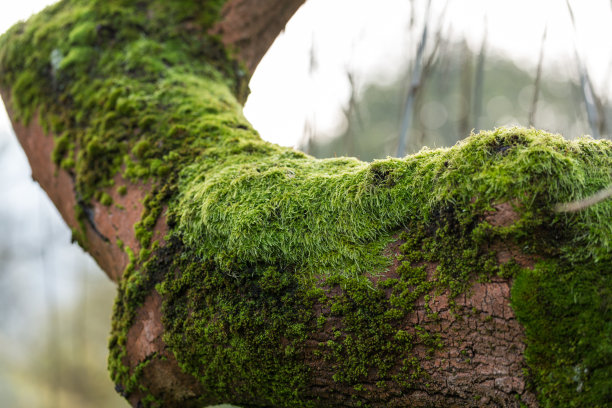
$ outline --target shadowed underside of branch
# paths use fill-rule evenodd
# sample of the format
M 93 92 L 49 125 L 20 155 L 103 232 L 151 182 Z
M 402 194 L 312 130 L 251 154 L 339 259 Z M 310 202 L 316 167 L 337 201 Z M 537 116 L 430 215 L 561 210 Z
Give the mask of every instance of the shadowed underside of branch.
M 198 406 L 226 402 L 244 406 L 508 406 L 606 406 L 612 397 L 609 379 L 612 374 L 610 245 L 612 205 L 606 200 L 577 213 L 556 213 L 553 205 L 582 198 L 610 184 L 612 143 L 585 138 L 572 141 L 531 129 L 501 129 L 472 136 L 450 149 L 424 150 L 413 156 L 364 163 L 350 158 L 320 160 L 262 141 L 242 115 L 240 103 L 246 96 L 247 76 L 271 41 L 267 33 L 259 45 L 246 35 L 230 35 L 238 15 L 247 16 L 249 2 L 199 2 L 65 0 L 12 29 L 0 39 L 0 87 L 14 126 L 38 180 L 73 229 L 74 238 L 89 251 L 119 287 L 111 332 L 109 368 L 117 390 L 135 406 Z M 260 18 L 244 32 L 255 33 L 266 27 L 277 32 L 300 2 L 274 13 L 274 24 L 262 26 Z M 251 4 L 271 7 L 275 2 L 255 1 Z

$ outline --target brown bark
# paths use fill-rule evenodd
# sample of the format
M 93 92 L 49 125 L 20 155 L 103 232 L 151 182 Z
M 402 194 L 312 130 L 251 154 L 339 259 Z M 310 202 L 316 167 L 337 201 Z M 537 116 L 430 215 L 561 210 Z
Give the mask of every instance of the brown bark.
M 291 17 L 306 0 L 230 0 L 224 7 L 222 13 L 222 20 L 213 27 L 211 33 L 220 35 L 224 44 L 236 50 L 238 58 L 245 64 L 248 70 L 252 74 L 262 58 Z
M 538 407 L 536 396 L 526 384 L 523 354 L 525 349 L 524 330 L 517 320 L 510 305 L 511 280 L 493 277 L 489 282 L 473 282 L 469 291 L 455 299 L 455 310 L 450 307 L 449 291 L 439 294 L 430 293 L 433 299 L 426 308 L 424 296 L 418 300 L 414 311 L 404 319 L 400 328 L 417 338 L 414 351 L 423 371 L 416 377 L 408 392 L 389 378 L 400 370 L 400 361 L 386 378 L 380 378 L 372 371 L 363 383 L 364 389 L 358 391 L 333 379 L 336 370 L 317 353 L 320 344 L 334 339 L 333 331 L 343 327 L 340 319 L 328 318 L 324 326 L 307 340 L 303 360 L 312 369 L 308 389 L 318 406 L 354 406 L 359 399 L 374 407 L 519 407 L 521 402 L 529 407 Z M 143 362 L 150 361 L 144 370 L 141 384 L 153 394 L 161 397 L 166 406 L 190 406 L 192 398 L 202 395 L 202 387 L 193 377 L 181 371 L 173 355 L 162 339 L 164 331 L 161 309 L 162 299 L 154 289 L 138 311 L 135 323 L 128 332 L 126 365 L 133 371 Z M 494 249 L 500 264 L 513 261 L 526 268 L 532 268 L 536 258 L 524 254 L 511 243 L 493 242 L 488 249 Z M 518 219 L 510 204 L 502 203 L 484 218 L 493 225 L 509 226 Z M 387 248 L 385 255 L 395 261 L 384 275 L 370 278 L 376 282 L 397 277 L 398 258 L 402 241 L 398 240 Z M 417 326 L 426 332 L 439 334 L 444 347 L 432 352 L 419 336 Z M 320 284 L 332 299 L 343 295 L 343 290 L 337 286 L 329 287 L 323 279 Z M 130 403 L 137 407 L 143 395 L 136 393 L 129 396 Z M 247 406 L 261 406 L 247 398 L 233 401 Z M 329 307 L 317 303 L 314 307 L 315 315 L 320 315 Z M 432 279 L 437 264 L 425 264 L 428 275 Z M 387 380 L 388 387 L 383 391 L 376 385 L 380 380 Z
M 433 353 L 427 352 L 428 346 L 421 341 L 417 342 L 415 350 L 424 372 L 416 379 L 409 392 L 402 391 L 396 382 L 389 382 L 390 386 L 382 393 L 376 386 L 377 378 L 371 376 L 363 392 L 376 397 L 367 399 L 372 406 L 387 407 L 445 407 L 456 406 L 519 407 L 515 395 L 521 396 L 522 400 L 531 406 L 535 406 L 535 397 L 526 389 L 523 373 L 522 353 L 524 349 L 522 329 L 509 306 L 509 283 L 505 280 L 496 280 L 485 284 L 475 283 L 470 293 L 456 300 L 458 308 L 456 316 L 450 311 L 448 293 L 438 296 L 431 305 L 431 312 L 438 313 L 439 321 L 428 318 L 423 299 L 419 300 L 416 309 L 404 323 L 402 329 L 416 336 L 416 325 L 428 331 L 440 334 L 444 348 Z M 350 387 L 343 386 L 333 381 L 332 376 L 334 372 L 311 353 L 307 357 L 308 364 L 313 368 L 312 383 L 313 394 L 327 401 L 327 405 L 347 406 L 356 392 Z M 329 321 L 318 337 L 309 340 L 312 352 L 319 342 L 325 342 L 331 338 L 331 326 L 338 322 Z
M 134 185 L 117 177 L 116 182 L 120 185 L 126 185 L 128 193 L 122 197 L 110 188 L 107 192 L 113 199 L 114 204 L 108 208 L 98 202 L 92 201 L 92 207 L 82 208 L 88 215 L 84 220 L 86 249 L 112 281 L 117 282 L 129 261 L 127 255 L 116 243 L 118 238 L 135 251 L 140 250 L 140 244 L 135 237 L 133 225 L 139 220 L 143 209 L 142 200 L 146 194 L 147 186 Z M 53 163 L 51 154 L 54 146 L 53 136 L 42 128 L 36 114 L 29 124 L 25 125 L 15 119 L 11 107 L 10 90 L 0 89 L 0 93 L 18 139 L 25 152 L 32 170 L 32 178 L 40 184 L 56 207 L 69 227 L 76 231 L 81 228 L 75 212 L 78 202 L 75 192 L 75 184 L 73 176 Z

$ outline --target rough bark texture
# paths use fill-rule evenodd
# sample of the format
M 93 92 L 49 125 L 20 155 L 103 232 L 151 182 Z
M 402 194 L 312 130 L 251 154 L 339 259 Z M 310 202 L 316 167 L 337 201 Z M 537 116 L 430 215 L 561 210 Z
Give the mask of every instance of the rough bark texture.
M 611 204 L 607 201 L 571 217 L 554 211 L 556 203 L 573 200 L 609 185 L 612 168 L 612 143 L 585 138 L 571 142 L 538 130 L 514 128 L 480 133 L 449 149 L 426 150 L 409 157 L 364 163 L 348 158 L 321 160 L 263 142 L 240 113 L 245 76 L 229 47 L 251 69 L 300 2 L 253 1 L 182 1 L 65 0 L 0 37 L 0 89 L 16 132 L 33 168 L 33 175 L 53 200 L 81 245 L 88 250 L 119 288 L 113 315 L 109 367 L 117 389 L 134 406 L 196 407 L 225 402 L 246 406 L 365 406 L 464 407 L 609 406 L 612 396 L 609 379 L 612 374 L 612 295 Z
M 469 293 L 457 299 L 456 315 L 449 310 L 448 293 L 443 293 L 426 309 L 423 299 L 417 301 L 416 309 L 404 323 L 403 328 L 417 337 L 416 325 L 427 331 L 441 334 L 440 340 L 445 346 L 443 350 L 428 353 L 428 345 L 421 341 L 415 344 L 416 357 L 423 362 L 421 376 L 408 391 L 395 384 L 382 391 L 377 389 L 376 384 L 380 379 L 372 375 L 369 382 L 364 382 L 364 392 L 372 393 L 367 402 L 373 406 L 387 407 L 475 406 L 516 407 L 520 405 L 517 395 L 526 406 L 537 406 L 534 394 L 527 390 L 523 370 L 524 333 L 509 305 L 510 299 L 509 283 L 503 279 L 484 284 L 475 283 Z M 338 406 L 350 406 L 355 394 L 354 388 L 336 384 L 333 379 L 334 371 L 329 365 L 321 364 L 320 359 L 311 354 L 307 356 L 307 363 L 313 367 L 313 393 Z M 313 351 L 319 342 L 325 342 L 334 337 L 329 327 L 335 322 L 327 322 L 327 329 L 309 341 Z M 439 320 L 426 317 L 431 312 L 438 313 Z
M 518 322 L 510 305 L 510 280 L 499 278 L 484 283 L 472 282 L 468 292 L 453 298 L 457 306 L 451 308 L 449 291 L 433 294 L 434 300 L 426 305 L 424 296 L 419 297 L 414 310 L 401 323 L 399 327 L 419 339 L 414 346 L 416 358 L 422 362 L 421 371 L 409 390 L 392 381 L 383 391 L 375 384 L 382 380 L 374 370 L 361 382 L 364 388 L 356 392 L 353 387 L 337 383 L 333 378 L 337 368 L 323 360 L 317 353 L 320 345 L 337 338 L 333 333 L 344 325 L 341 318 L 329 319 L 305 344 L 304 359 L 311 372 L 308 388 L 312 399 L 325 406 L 353 406 L 363 398 L 368 405 L 380 407 L 451 407 L 519 407 L 521 402 L 528 407 L 538 406 L 535 394 L 526 386 L 523 352 L 525 348 L 524 330 Z M 143 382 L 154 395 L 164 396 L 163 405 L 172 405 L 179 401 L 186 406 L 203 393 L 202 387 L 194 379 L 181 372 L 163 340 L 162 308 L 161 296 L 153 290 L 138 310 L 134 325 L 129 329 L 127 343 L 127 365 L 134 371 L 141 364 L 152 359 L 153 363 L 144 368 Z M 534 268 L 534 258 L 521 253 L 513 244 L 495 242 L 498 261 L 503 264 L 513 261 L 520 262 L 524 268 Z M 510 226 L 519 218 L 508 203 L 498 205 L 485 218 L 493 225 Z M 398 239 L 386 249 L 385 256 L 396 260 L 384 274 L 370 277 L 376 283 L 392 278 L 398 278 L 397 269 L 402 241 Z M 424 332 L 437 333 L 445 347 L 432 352 L 426 341 L 418 338 L 417 327 Z M 259 405 L 247 395 L 241 398 L 234 397 L 230 400 L 239 405 Z M 326 287 L 331 298 L 343 296 L 342 288 Z M 433 279 L 437 264 L 425 264 L 428 279 Z M 316 316 L 321 316 L 328 305 L 316 304 L 313 309 Z M 135 407 L 144 396 L 137 392 L 129 397 Z M 399 360 L 391 372 L 397 374 L 401 367 Z M 325 287 L 325 281 L 321 280 L 318 286 Z M 388 289 L 387 298 L 392 294 Z M 212 399 L 210 403 L 220 402 Z
M 225 5 L 222 12 L 221 20 L 212 28 L 211 33 L 221 35 L 223 43 L 227 46 L 236 48 L 239 59 L 244 62 L 249 72 L 253 73 L 258 64 L 278 35 L 284 28 L 289 19 L 306 0 L 232 0 Z
M 134 236 L 134 229 L 129 227 L 139 220 L 142 212 L 143 187 L 131 186 L 127 195 L 122 197 L 115 193 L 115 198 L 125 209 L 103 207 L 100 203 L 93 203 L 93 208 L 87 208 L 88 217 L 82 225 L 85 229 L 86 249 L 112 281 L 117 282 L 128 263 L 128 255 L 115 244 L 117 239 L 121 239 L 131 247 L 139 251 L 139 245 Z M 50 156 L 54 146 L 53 136 L 44 130 L 36 118 L 27 125 L 15 120 L 11 107 L 10 91 L 2 88 L 0 92 L 12 124 L 19 141 L 26 154 L 32 170 L 32 178 L 40 184 L 60 213 L 67 225 L 74 230 L 81 228 L 74 210 L 83 204 L 79 204 L 75 192 L 74 178 L 70 174 L 53 163 Z

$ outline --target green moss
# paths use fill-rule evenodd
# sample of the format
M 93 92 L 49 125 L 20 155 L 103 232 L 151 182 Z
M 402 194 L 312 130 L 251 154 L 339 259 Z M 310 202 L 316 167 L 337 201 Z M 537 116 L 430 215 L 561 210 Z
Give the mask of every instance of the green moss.
M 110 206 L 112 203 L 112 199 L 110 195 L 108 193 L 104 192 L 105 193 L 102 193 L 99 199 L 100 203 L 105 206 Z
M 69 170 L 73 168 L 75 164 L 75 163 L 74 159 L 68 157 L 61 160 L 60 165 L 61 168 L 65 170 Z
M 53 160 L 76 175 L 78 192 L 87 202 L 96 191 L 109 185 L 108 181 L 119 171 L 128 152 L 133 151 L 140 163 L 138 167 L 128 166 L 125 175 L 132 179 L 166 176 L 175 172 L 179 163 L 189 162 L 199 151 L 184 155 L 174 162 L 160 162 L 166 154 L 182 144 L 187 148 L 194 134 L 183 134 L 181 139 L 171 132 L 177 121 L 182 122 L 187 119 L 176 115 L 182 106 L 181 95 L 173 90 L 181 81 L 195 77 L 215 83 L 220 89 L 237 87 L 233 82 L 247 80 L 235 62 L 230 61 L 219 41 L 205 33 L 216 17 L 222 1 L 207 2 L 204 6 L 194 1 L 184 1 L 169 5 L 164 2 L 150 2 L 144 7 L 119 0 L 109 1 L 86 1 L 64 0 L 8 31 L 0 40 L 0 85 L 13 89 L 13 103 L 18 118 L 27 123 L 36 109 L 41 110 L 43 125 L 59 135 Z M 167 143 L 152 144 L 153 134 L 138 138 L 128 136 L 155 127 L 155 135 L 167 134 Z M 193 30 L 177 30 L 176 26 L 188 22 L 194 26 Z M 83 152 L 76 157 L 74 150 L 80 148 Z M 220 110 L 210 105 L 207 111 Z M 216 102 L 208 97 L 209 104 Z
M 407 224 L 411 219 L 432 220 L 444 210 L 442 203 L 452 212 L 458 206 L 472 211 L 456 222 L 470 222 L 474 212 L 490 208 L 491 203 L 510 200 L 534 217 L 526 217 L 505 232 L 508 236 L 531 223 L 543 223 L 537 215 L 550 212 L 550 202 L 569 200 L 579 191 L 580 185 L 566 175 L 577 170 L 584 145 L 604 153 L 603 162 L 607 160 L 607 144 L 584 141 L 569 143 L 557 137 L 526 130 L 499 130 L 472 139 L 449 150 L 425 151 L 405 159 L 387 159 L 368 164 L 351 159 L 313 160 L 306 157 L 295 158 L 278 149 L 257 142 L 242 142 L 232 157 L 224 161 L 220 155 L 213 156 L 216 161 L 203 160 L 186 168 L 182 173 L 179 202 L 174 206 L 182 237 L 190 245 L 198 248 L 199 256 L 214 257 L 220 264 L 227 253 L 240 262 L 256 259 L 264 262 L 298 264 L 304 272 L 342 269 L 348 274 L 371 269 L 390 231 Z M 607 229 L 597 226 L 597 244 L 609 248 Z M 509 138 L 511 148 L 495 154 L 496 143 Z M 600 186 L 605 186 L 609 178 L 605 170 L 597 170 Z M 520 149 L 521 144 L 529 145 L 530 149 Z M 552 184 L 542 184 L 543 178 Z
M 317 330 L 329 329 L 333 336 L 315 351 L 334 367 L 334 380 L 353 389 L 355 406 L 367 402 L 366 376 L 374 372 L 382 389 L 392 381 L 407 389 L 428 383 L 413 346 L 422 343 L 431 355 L 444 346 L 437 335 L 415 326 L 410 332 L 401 324 L 421 297 L 428 304 L 438 292 L 465 293 L 473 281 L 497 275 L 516 278 L 512 296 L 513 306 L 526 331 L 528 345 L 525 354 L 533 384 L 544 406 L 604 406 L 610 399 L 610 308 L 608 304 L 611 266 L 612 204 L 606 201 L 576 214 L 555 214 L 553 205 L 586 196 L 611 184 L 612 143 L 584 138 L 572 142 L 540 131 L 516 128 L 482 132 L 448 149 L 426 150 L 402 159 L 386 159 L 368 163 L 346 158 L 317 160 L 296 151 L 263 142 L 243 117 L 239 102 L 247 78 L 217 40 L 206 33 L 223 2 L 65 0 L 10 30 L 0 40 L 0 86 L 12 87 L 14 108 L 25 123 L 38 111 L 44 126 L 57 136 L 52 160 L 74 175 L 79 204 L 75 212 L 83 224 L 92 199 L 111 204 L 105 189 L 112 187 L 115 175 L 151 186 L 134 232 L 142 247 L 137 257 L 130 247 L 122 246 L 131 260 L 119 285 L 110 346 L 109 370 L 126 395 L 136 389 L 142 371 L 124 366 L 126 335 L 138 307 L 155 287 L 163 296 L 165 340 L 183 369 L 197 378 L 206 391 L 201 404 L 222 401 L 230 395 L 243 404 L 250 395 L 260 405 L 317 406 L 304 392 L 312 372 L 304 363 L 305 344 Z M 499 267 L 495 255 L 483 249 L 490 240 L 514 242 L 526 254 L 537 254 L 542 260 L 532 272 L 512 263 Z M 390 261 L 381 254 L 400 230 L 404 244 L 397 278 L 375 283 L 367 275 L 381 273 Z M 498 203 L 511 203 L 520 217 L 510 226 L 492 226 L 484 217 Z M 165 207 L 170 228 L 165 248 L 152 243 L 152 229 Z M 82 231 L 73 231 L 74 238 L 86 247 Z M 438 265 L 431 277 L 423 266 Z
M 86 68 L 95 61 L 96 56 L 97 58 L 96 51 L 92 47 L 82 46 L 76 46 L 71 48 L 70 49 L 67 55 L 61 59 L 58 68 L 60 70 L 65 70 L 81 68 Z
M 148 151 L 150 150 L 151 146 L 150 142 L 147 140 L 141 140 L 132 148 L 132 152 L 136 157 L 140 159 L 144 159 Z
M 86 21 L 74 27 L 71 31 L 68 38 L 70 45 L 81 46 L 93 45 L 96 39 L 97 34 L 96 25 L 93 21 Z
M 14 102 L 16 110 L 16 118 L 25 122 L 29 122 L 33 114 L 33 107 L 39 103 L 38 99 L 41 91 L 37 82 L 36 77 L 31 71 L 25 71 L 17 76 L 12 89 L 12 99 Z
M 301 360 L 304 341 L 311 330 L 311 310 L 314 300 L 314 293 L 305 291 L 298 283 L 297 277 L 274 268 L 252 265 L 249 278 L 239 276 L 240 269 L 222 271 L 211 262 L 195 262 L 190 258 L 174 261 L 171 272 L 159 291 L 164 297 L 164 324 L 167 328 L 164 340 L 172 345 L 183 369 L 199 378 L 205 390 L 205 401 L 222 401 L 229 395 L 239 395 L 262 401 L 274 406 L 313 406 L 312 402 L 303 402 L 308 370 Z
M 527 335 L 530 341 L 525 356 L 537 391 L 545 406 L 577 406 L 606 407 L 612 399 L 612 323 L 612 308 L 609 301 L 612 297 L 612 278 L 610 274 L 610 264 L 585 260 L 582 265 L 560 260 L 540 261 L 532 271 L 526 270 L 518 275 L 512 290 L 513 306 L 519 319 L 525 326 Z

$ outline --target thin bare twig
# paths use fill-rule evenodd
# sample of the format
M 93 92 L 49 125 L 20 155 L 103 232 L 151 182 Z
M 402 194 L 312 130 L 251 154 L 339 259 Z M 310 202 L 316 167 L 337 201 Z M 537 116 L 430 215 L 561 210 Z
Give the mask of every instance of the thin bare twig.
M 585 209 L 594 205 L 612 196 L 612 186 L 610 186 L 586 198 L 567 203 L 559 203 L 554 206 L 554 210 L 557 212 L 576 212 Z
M 570 0 L 566 0 L 566 4 L 568 8 L 569 13 L 574 32 L 574 49 L 575 57 L 578 67 L 580 78 L 581 88 L 586 107 L 587 115 L 593 138 L 600 139 L 600 133 L 599 129 L 601 124 L 601 118 L 599 117 L 598 110 L 595 103 L 596 96 L 591 84 L 586 67 L 583 63 L 582 59 L 578 50 L 577 41 L 577 30 L 573 10 L 569 1 Z
M 349 156 L 353 156 L 355 153 L 356 132 L 354 131 L 353 118 L 360 129 L 363 130 L 364 126 L 359 108 L 357 99 L 358 85 L 357 85 L 354 73 L 347 67 L 346 73 L 350 88 L 350 95 L 348 103 L 348 107 L 344 110 L 348 125 L 345 138 L 345 153 Z
M 297 144 L 303 152 L 309 154 L 312 146 L 315 135 L 316 123 L 316 117 L 314 112 L 311 112 L 310 117 L 306 119 L 302 136 L 302 140 Z M 311 39 L 311 45 L 309 53 L 309 78 L 311 81 L 315 81 L 315 76 L 318 70 L 319 64 L 317 56 L 316 47 L 315 35 L 313 31 Z
M 594 103 L 597 110 L 599 120 L 598 123 L 598 128 L 600 137 L 604 137 L 607 133 L 606 112 L 605 114 L 606 108 L 600 97 L 601 96 L 594 92 L 592 94 Z M 594 90 L 594 87 L 590 77 L 587 77 L 590 89 Z M 602 87 L 601 89 L 607 89 Z
M 484 28 L 482 41 L 477 63 L 476 72 L 473 101 L 474 103 L 473 111 L 474 117 L 474 126 L 478 131 L 479 127 L 479 123 L 482 110 L 483 91 L 484 73 L 484 66 L 486 59 L 486 54 L 488 30 L 488 23 L 486 13 L 483 18 L 483 26 Z
M 541 80 L 542 69 L 544 52 L 545 47 L 544 47 L 547 35 L 548 22 L 545 26 L 542 36 L 538 63 L 535 81 L 534 86 L 534 93 L 528 121 L 529 126 L 534 126 L 535 116 L 537 108 L 537 104 L 539 95 Z
M 428 75 L 433 69 L 433 68 L 437 63 L 439 59 L 440 55 L 444 55 L 446 41 L 442 41 L 442 35 L 443 25 L 441 22 L 438 28 L 434 37 L 435 39 L 432 49 L 428 57 L 423 65 L 422 76 L 422 82 L 426 79 Z M 445 17 L 446 13 L 446 7 L 439 17 L 439 21 L 443 21 Z
M 602 85 L 601 89 L 609 89 L 610 85 L 610 82 L 612 78 L 612 58 L 611 58 L 608 63 L 607 69 L 605 71 L 606 73 L 604 78 L 602 82 L 601 81 Z M 607 95 L 602 96 L 604 97 L 607 103 L 610 103 L 610 97 L 611 96 Z
M 472 101 L 472 83 L 474 75 L 473 74 L 473 60 L 472 55 L 468 47 L 465 39 L 464 39 L 461 46 L 462 46 L 461 77 L 460 82 L 462 98 L 458 98 L 460 115 L 459 130 L 458 134 L 467 137 L 472 129 L 471 117 Z
M 43 277 L 44 297 L 47 315 L 46 318 L 48 323 L 47 342 L 47 347 L 48 357 L 46 371 L 47 380 L 50 386 L 50 395 L 48 402 L 48 407 L 60 407 L 59 401 L 60 397 L 59 392 L 62 383 L 63 365 L 58 355 L 59 349 L 58 341 L 60 337 L 59 323 L 57 309 L 57 294 L 55 270 L 50 264 L 49 259 L 48 245 L 43 245 L 39 250 L 39 258 Z M 38 202 L 38 217 L 44 217 L 42 209 L 43 207 L 41 198 Z M 51 223 L 46 218 L 45 233 L 51 235 Z
M 397 157 L 403 157 L 405 154 L 407 144 L 408 134 L 411 127 L 416 94 L 420 87 L 422 82 L 423 56 L 428 36 L 429 14 L 430 12 L 431 0 L 428 0 L 426 8 L 424 24 L 421 40 L 418 46 L 414 68 L 404 112 L 400 134 L 399 143 L 397 151 Z

